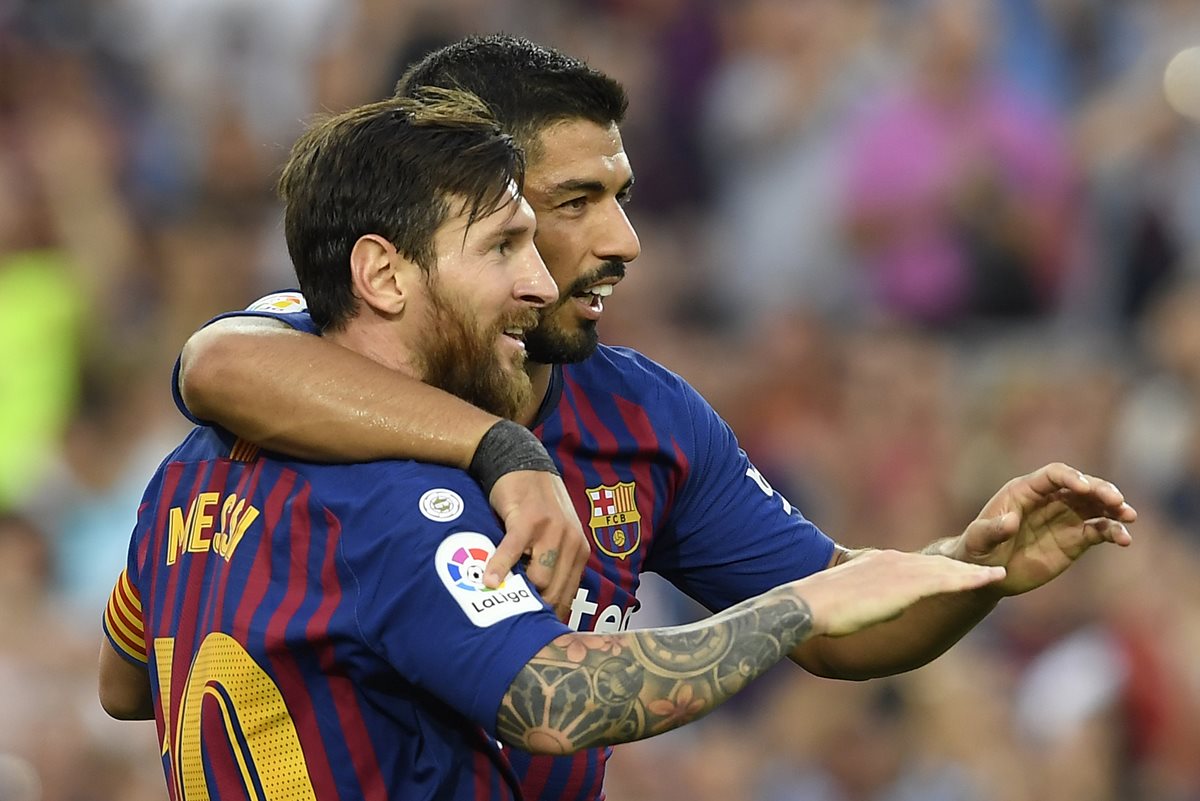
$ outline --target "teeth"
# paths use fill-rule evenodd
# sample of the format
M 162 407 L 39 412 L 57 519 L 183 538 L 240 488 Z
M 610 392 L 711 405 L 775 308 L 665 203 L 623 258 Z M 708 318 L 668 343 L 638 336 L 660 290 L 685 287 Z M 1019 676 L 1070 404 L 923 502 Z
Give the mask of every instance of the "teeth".
M 504 333 L 511 336 L 518 337 L 523 336 L 523 329 L 519 327 L 511 327 L 505 329 Z
M 610 284 L 599 285 L 591 289 L 592 294 L 602 297 L 606 297 L 612 294 L 614 286 Z

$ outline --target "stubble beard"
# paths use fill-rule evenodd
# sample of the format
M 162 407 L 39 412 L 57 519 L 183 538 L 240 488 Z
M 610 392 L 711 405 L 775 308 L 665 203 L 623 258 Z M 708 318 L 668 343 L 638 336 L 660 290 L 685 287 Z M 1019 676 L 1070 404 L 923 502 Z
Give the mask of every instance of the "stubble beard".
M 569 286 L 561 290 L 560 299 L 551 309 L 543 313 L 536 328 L 527 332 L 526 345 L 528 359 L 543 364 L 569 364 L 581 362 L 590 357 L 597 349 L 599 342 L 596 320 L 582 319 L 575 330 L 569 330 L 566 324 L 555 318 L 560 315 L 567 319 L 574 314 L 573 309 L 567 308 L 577 293 L 603 279 L 612 277 L 623 278 L 626 270 L 624 262 L 613 260 L 604 263 L 600 268 L 576 280 Z
M 581 362 L 591 356 L 598 346 L 598 334 L 595 321 L 584 320 L 577 331 L 569 331 L 561 324 L 549 317 L 543 317 L 537 328 L 529 331 L 526 338 L 527 357 L 532 361 L 544 364 L 568 364 Z

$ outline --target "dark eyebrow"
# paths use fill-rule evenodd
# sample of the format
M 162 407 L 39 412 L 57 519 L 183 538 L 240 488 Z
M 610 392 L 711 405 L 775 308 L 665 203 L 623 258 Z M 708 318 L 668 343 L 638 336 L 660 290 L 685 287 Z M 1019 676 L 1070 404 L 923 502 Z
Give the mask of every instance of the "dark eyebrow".
M 550 192 L 555 195 L 574 192 L 601 193 L 606 192 L 606 185 L 603 181 L 584 179 L 572 179 L 556 184 Z M 632 176 L 618 189 L 618 194 L 628 191 L 634 183 L 634 177 Z
M 524 235 L 533 230 L 534 226 L 527 223 L 520 223 L 507 226 L 501 231 L 500 235 L 505 238 L 510 238 Z
M 489 236 L 485 241 L 485 245 L 489 248 L 502 241 L 526 235 L 534 230 L 534 225 L 526 223 L 517 223 L 508 225 Z

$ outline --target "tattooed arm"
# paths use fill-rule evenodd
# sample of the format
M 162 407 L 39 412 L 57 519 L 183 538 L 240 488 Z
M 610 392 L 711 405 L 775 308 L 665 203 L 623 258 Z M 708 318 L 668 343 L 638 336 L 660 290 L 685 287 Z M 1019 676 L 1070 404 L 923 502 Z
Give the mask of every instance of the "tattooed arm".
M 586 748 L 636 740 L 667 731 L 706 715 L 813 635 L 841 636 L 893 617 L 923 597 L 979 587 L 1005 577 L 1003 569 L 971 565 L 938 556 L 879 550 L 802 580 L 778 588 L 695 624 L 610 635 L 576 633 L 559 636 L 535 655 L 514 680 L 498 712 L 498 735 L 507 744 L 535 753 L 563 754 Z

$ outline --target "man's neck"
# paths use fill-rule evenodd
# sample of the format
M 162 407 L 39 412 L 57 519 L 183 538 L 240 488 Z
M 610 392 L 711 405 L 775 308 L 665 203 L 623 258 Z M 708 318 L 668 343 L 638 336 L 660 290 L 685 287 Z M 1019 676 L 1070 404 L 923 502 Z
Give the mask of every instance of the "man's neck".
M 529 361 L 526 365 L 526 371 L 530 379 L 532 390 L 530 394 L 530 400 L 520 412 L 516 421 L 527 427 L 533 427 L 538 412 L 548 394 L 553 370 L 552 365 Z
M 395 343 L 385 344 L 381 342 L 379 336 L 365 326 L 352 324 L 340 331 L 325 333 L 324 338 L 347 349 L 355 352 L 390 369 L 419 380 L 420 374 L 407 349 L 399 347 Z

